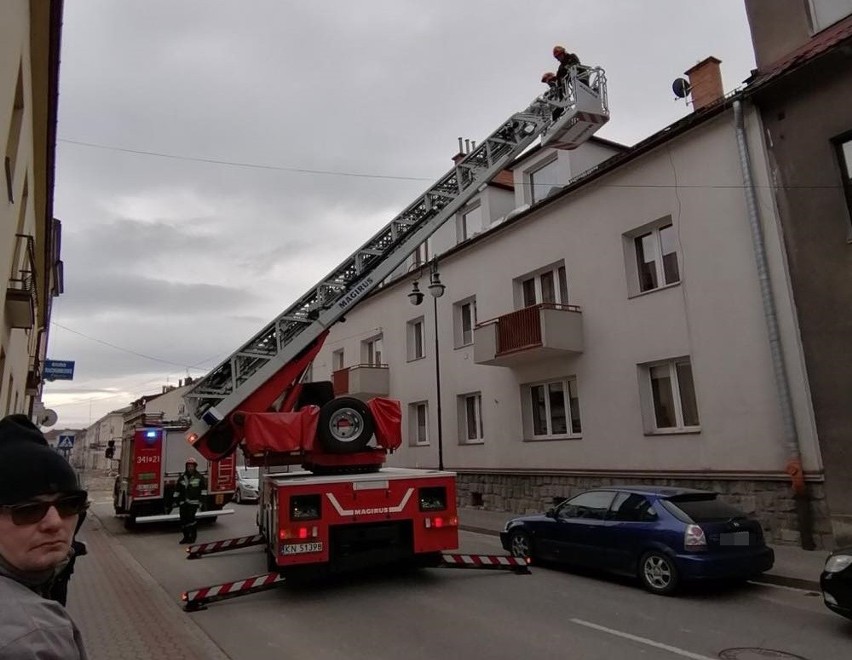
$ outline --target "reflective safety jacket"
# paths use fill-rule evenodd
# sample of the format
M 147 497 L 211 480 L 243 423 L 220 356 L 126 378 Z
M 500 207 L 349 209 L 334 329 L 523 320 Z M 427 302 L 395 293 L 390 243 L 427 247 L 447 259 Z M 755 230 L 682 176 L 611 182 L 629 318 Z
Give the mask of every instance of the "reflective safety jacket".
M 175 499 L 177 504 L 194 504 L 200 506 L 207 494 L 207 482 L 205 477 L 197 471 L 193 473 L 185 472 L 179 477 L 176 487 L 175 494 Z

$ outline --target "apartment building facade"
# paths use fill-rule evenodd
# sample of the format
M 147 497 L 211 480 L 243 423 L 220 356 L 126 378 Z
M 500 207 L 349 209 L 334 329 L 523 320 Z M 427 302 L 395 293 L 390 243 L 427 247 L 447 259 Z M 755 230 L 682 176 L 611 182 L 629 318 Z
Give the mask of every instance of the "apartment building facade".
M 757 67 L 752 84 L 758 88 L 752 98 L 759 109 L 766 137 L 766 147 L 795 304 L 797 309 L 804 356 L 826 476 L 826 496 L 836 540 L 848 546 L 852 541 L 852 406 L 848 403 L 852 386 L 852 352 L 849 338 L 852 333 L 852 110 L 852 0 L 781 0 L 771 3 L 749 0 L 745 1 L 753 39 Z
M 3 300 L 0 310 L 0 415 L 15 413 L 31 414 L 42 390 L 42 365 L 46 351 L 52 298 L 62 292 L 63 282 L 60 254 L 61 225 L 53 216 L 53 196 L 60 36 L 61 30 L 62 2 L 50 1 L 7 0 L 0 4 L 0 143 L 4 159 L 0 198 L 0 273 L 3 277 L 0 290 Z
M 444 294 L 413 307 L 408 299 L 413 280 L 419 279 L 423 293 L 434 276 L 428 263 L 389 281 L 336 325 L 313 365 L 312 379 L 334 378 L 338 392 L 364 397 L 385 393 L 402 401 L 405 442 L 391 462 L 413 467 L 444 467 L 458 473 L 460 503 L 513 512 L 537 511 L 584 488 L 621 482 L 652 483 L 716 489 L 759 517 L 772 540 L 827 547 L 835 543 L 824 493 L 824 473 L 778 215 L 775 206 L 760 114 L 743 94 L 723 100 L 717 59 L 709 58 L 689 77 L 718 79 L 717 89 L 694 91 L 695 113 L 629 149 L 594 139 L 572 152 L 535 149 L 513 165 L 513 211 L 501 218 L 482 218 L 480 234 L 468 238 L 458 232 L 465 212 L 431 241 Z M 787 424 L 792 424 L 807 490 L 805 508 L 791 490 Z M 758 272 L 752 216 L 743 175 L 752 176 L 766 274 Z M 767 331 L 766 293 L 760 280 L 770 280 L 774 330 Z M 787 399 L 778 394 L 779 357 Z M 745 166 L 739 138 L 753 156 Z M 456 245 L 445 246 L 454 233 Z

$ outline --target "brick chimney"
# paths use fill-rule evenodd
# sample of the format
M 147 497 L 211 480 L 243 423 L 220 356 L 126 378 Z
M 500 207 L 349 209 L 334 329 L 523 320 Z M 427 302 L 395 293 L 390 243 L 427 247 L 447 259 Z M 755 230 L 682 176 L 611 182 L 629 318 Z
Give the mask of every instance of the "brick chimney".
M 721 61 L 715 57 L 711 56 L 699 62 L 684 73 L 689 77 L 690 87 L 690 93 L 693 102 L 694 110 L 699 110 L 715 103 L 724 96 L 720 67 Z

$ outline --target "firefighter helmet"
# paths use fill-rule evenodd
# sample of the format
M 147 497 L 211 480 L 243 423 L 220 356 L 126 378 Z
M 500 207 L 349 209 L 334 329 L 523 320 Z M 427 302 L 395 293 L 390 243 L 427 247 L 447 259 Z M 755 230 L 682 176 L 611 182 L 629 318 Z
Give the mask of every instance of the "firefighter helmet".
M 189 457 L 186 461 L 186 465 L 193 465 L 197 466 L 198 464 L 197 460 L 193 457 Z

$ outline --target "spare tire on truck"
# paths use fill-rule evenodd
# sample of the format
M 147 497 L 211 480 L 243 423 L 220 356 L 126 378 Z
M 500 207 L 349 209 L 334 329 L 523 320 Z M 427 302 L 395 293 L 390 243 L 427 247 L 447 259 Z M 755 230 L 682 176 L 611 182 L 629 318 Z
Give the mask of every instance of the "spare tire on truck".
M 364 449 L 373 435 L 374 431 L 374 422 L 368 406 L 361 400 L 349 397 L 340 397 L 325 404 L 320 408 L 317 433 L 318 439 L 323 449 L 329 453 L 340 454 L 359 452 Z

